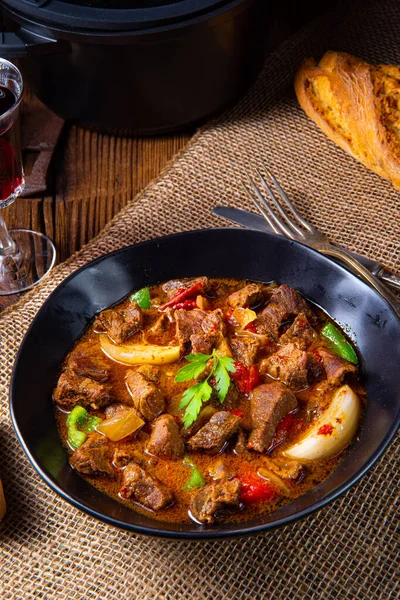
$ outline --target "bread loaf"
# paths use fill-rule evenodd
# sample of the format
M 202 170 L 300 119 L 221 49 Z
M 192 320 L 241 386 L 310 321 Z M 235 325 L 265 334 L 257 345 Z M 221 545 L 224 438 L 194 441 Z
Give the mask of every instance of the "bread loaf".
M 306 59 L 300 67 L 295 78 L 295 90 L 299 103 L 308 116 L 321 128 L 323 132 L 339 146 L 367 167 L 393 184 L 396 189 L 400 189 L 400 66 L 388 65 L 373 66 L 346 53 L 330 51 L 326 53 L 318 64 L 312 58 Z

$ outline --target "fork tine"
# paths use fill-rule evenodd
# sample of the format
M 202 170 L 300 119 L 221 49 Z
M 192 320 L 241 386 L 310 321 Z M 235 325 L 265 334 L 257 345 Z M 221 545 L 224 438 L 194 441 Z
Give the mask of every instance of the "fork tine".
M 254 195 L 245 184 L 242 184 L 246 192 L 261 212 L 275 233 L 279 235 L 284 235 L 294 240 L 293 233 L 274 213 L 261 194 L 259 189 L 249 175 L 248 177 L 249 183 L 254 192 Z
M 304 238 L 304 233 L 297 225 L 294 221 L 287 213 L 282 206 L 275 194 L 271 186 L 267 182 L 260 171 L 257 169 L 257 173 L 261 181 L 263 187 L 268 194 L 269 197 L 275 207 L 281 216 L 292 230 L 298 235 L 302 238 Z M 267 202 L 264 198 L 263 201 L 265 205 Z
M 264 167 L 264 171 L 265 171 L 272 181 L 282 199 L 284 200 L 294 215 L 298 220 L 301 225 L 311 233 L 315 231 L 314 229 L 300 214 L 289 199 L 284 191 L 275 177 L 267 167 Z M 261 173 L 257 171 L 262 180 L 264 184 L 268 187 Z

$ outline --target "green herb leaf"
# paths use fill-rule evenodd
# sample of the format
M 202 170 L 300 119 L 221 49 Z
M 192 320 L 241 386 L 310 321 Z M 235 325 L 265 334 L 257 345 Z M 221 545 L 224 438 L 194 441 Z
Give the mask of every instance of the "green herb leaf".
M 181 368 L 178 372 L 175 378 L 175 382 L 181 382 L 188 381 L 192 379 L 197 377 L 206 367 L 206 365 L 211 356 L 202 354 L 198 353 L 200 354 L 189 355 L 185 357 L 190 363 Z
M 145 309 L 150 309 L 151 307 L 151 302 L 150 291 L 148 287 L 146 287 L 139 290 L 129 297 L 131 302 L 136 302 L 140 308 Z
M 216 384 L 215 385 L 220 402 L 223 403 L 224 401 L 230 386 L 230 378 L 228 373 L 221 361 L 218 361 L 216 366 L 213 372 L 215 379 Z
M 200 353 L 192 354 L 185 357 L 189 364 L 186 365 L 179 370 L 175 378 L 175 382 L 181 382 L 188 381 L 196 377 L 205 370 L 209 360 L 213 358 L 213 365 L 211 371 L 205 380 L 192 386 L 185 391 L 182 397 L 179 407 L 181 409 L 186 408 L 184 419 L 184 426 L 187 428 L 195 421 L 201 409 L 202 403 L 207 401 L 211 397 L 212 389 L 208 382 L 212 375 L 215 379 L 215 385 L 219 399 L 221 403 L 225 400 L 230 384 L 229 372 L 235 372 L 234 362 L 231 358 L 224 356 L 219 356 L 214 349 L 211 355 L 207 355 Z
M 189 362 L 193 363 L 194 362 L 206 362 L 213 356 L 200 353 L 196 353 L 198 354 L 192 354 L 185 356 L 185 359 Z
M 231 372 L 235 372 L 236 370 L 236 368 L 234 364 L 234 360 L 232 358 L 225 356 L 221 356 L 220 355 L 219 360 L 227 371 Z
M 183 395 L 179 406 L 180 410 L 186 407 L 184 418 L 184 427 L 187 428 L 195 421 L 199 414 L 202 404 L 211 398 L 212 389 L 208 382 L 208 377 L 207 379 L 187 389 Z

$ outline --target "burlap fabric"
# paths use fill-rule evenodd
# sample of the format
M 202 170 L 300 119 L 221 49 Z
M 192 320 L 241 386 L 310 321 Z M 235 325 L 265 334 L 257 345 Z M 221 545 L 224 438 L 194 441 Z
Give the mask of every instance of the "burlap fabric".
M 316 599 L 398 599 L 399 544 L 396 529 L 396 501 L 400 447 L 394 443 L 375 467 L 360 483 L 333 504 L 303 521 L 256 538 L 223 542 L 183 543 L 139 537 L 101 523 L 65 503 L 40 480 L 20 448 L 10 422 L 8 412 L 8 384 L 14 356 L 30 322 L 48 295 L 66 276 L 90 260 L 112 250 L 153 237 L 185 230 L 222 225 L 209 213 L 214 204 L 249 206 L 240 182 L 246 172 L 253 172 L 258 165 L 269 164 L 305 216 L 336 241 L 400 269 L 399 192 L 340 151 L 304 116 L 296 104 L 291 87 L 294 69 L 301 58 L 330 49 L 347 50 L 371 61 L 400 63 L 400 3 L 391 1 L 353 4 L 347 15 L 325 17 L 286 42 L 268 61 L 258 82 L 244 100 L 230 112 L 204 128 L 167 170 L 106 227 L 102 234 L 67 262 L 54 269 L 50 277 L 13 308 L 5 312 L 0 321 L 1 343 L 0 468 L 8 501 L 8 513 L 0 529 L 0 598 L 5 599 L 168 599 Z

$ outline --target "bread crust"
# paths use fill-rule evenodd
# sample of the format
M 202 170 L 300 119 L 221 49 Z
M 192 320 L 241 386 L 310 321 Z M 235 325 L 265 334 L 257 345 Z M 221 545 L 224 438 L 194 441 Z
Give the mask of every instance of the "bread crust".
M 325 54 L 318 64 L 311 58 L 306 59 L 297 71 L 294 83 L 296 95 L 300 105 L 306 114 L 315 122 L 328 137 L 357 160 L 382 177 L 392 182 L 396 189 L 400 189 L 400 67 L 393 65 L 373 66 L 346 53 L 329 51 Z

